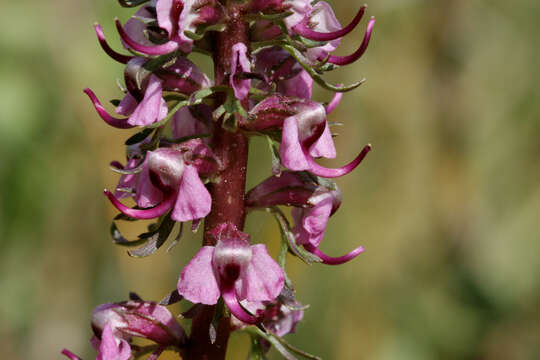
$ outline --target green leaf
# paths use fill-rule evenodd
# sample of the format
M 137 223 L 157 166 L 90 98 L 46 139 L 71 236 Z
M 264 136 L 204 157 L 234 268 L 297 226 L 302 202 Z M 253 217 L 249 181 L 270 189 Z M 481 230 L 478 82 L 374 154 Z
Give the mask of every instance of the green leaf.
M 266 140 L 270 150 L 272 158 L 272 174 L 280 176 L 281 172 L 281 161 L 279 153 L 279 143 L 278 143 L 269 136 L 265 135 Z
M 147 241 L 144 245 L 137 249 L 128 251 L 128 254 L 133 257 L 145 257 L 150 255 L 157 251 L 165 242 L 168 238 L 173 228 L 175 223 L 170 217 L 170 215 L 165 216 L 160 224 L 158 229 L 139 235 L 140 239 L 146 239 Z
M 114 221 L 111 224 L 110 229 L 110 233 L 114 243 L 118 245 L 130 247 L 137 246 L 144 244 L 149 239 L 143 239 L 133 240 L 131 241 L 125 238 L 118 229 Z
M 309 65 L 302 61 L 301 57 L 303 57 L 298 50 L 291 45 L 283 45 L 282 47 L 292 55 L 295 59 L 308 73 L 312 77 L 314 81 L 322 87 L 328 90 L 336 92 L 347 92 L 353 90 L 365 82 L 365 79 L 346 86 L 339 86 L 331 84 L 325 81 L 316 71 L 316 67 Z
M 135 134 L 129 138 L 125 141 L 125 145 L 133 145 L 141 142 L 147 138 L 154 130 L 155 129 L 150 128 L 146 128 L 141 131 Z
M 174 51 L 174 52 L 156 57 L 149 60 L 144 63 L 143 68 L 150 72 L 154 72 L 159 69 L 171 65 L 175 62 L 178 56 L 178 51 Z
M 226 24 L 223 24 L 219 23 L 221 24 L 217 24 L 206 26 L 207 27 L 202 27 L 195 32 L 190 31 L 185 29 L 184 33 L 185 35 L 193 40 L 198 41 L 203 39 L 207 32 L 212 31 L 221 32 L 225 30 L 227 26 Z
M 248 360 L 267 360 L 263 350 L 262 345 L 258 336 L 253 334 L 248 334 L 250 335 L 251 343 L 250 353 L 248 355 Z

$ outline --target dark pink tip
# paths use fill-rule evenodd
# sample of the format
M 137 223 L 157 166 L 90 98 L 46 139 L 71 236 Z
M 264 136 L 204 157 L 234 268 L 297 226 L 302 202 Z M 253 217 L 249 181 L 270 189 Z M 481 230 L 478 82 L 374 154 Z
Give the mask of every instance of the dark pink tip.
M 121 212 L 127 216 L 137 219 L 152 219 L 160 216 L 168 212 L 172 207 L 176 199 L 176 192 L 169 192 L 167 197 L 158 205 L 152 208 L 148 209 L 133 209 L 128 207 L 123 204 L 109 191 L 105 189 L 104 193 L 109 199 L 113 205 Z
M 365 11 L 366 7 L 364 4 L 359 10 L 357 14 L 353 20 L 345 27 L 335 32 L 323 33 L 315 31 L 309 28 L 307 18 L 296 25 L 292 29 L 295 33 L 309 39 L 317 41 L 329 41 L 337 39 L 342 37 L 346 35 L 352 31 L 358 24 L 361 20 Z
M 334 95 L 333 99 L 330 102 L 326 107 L 325 109 L 327 115 L 331 113 L 339 104 L 342 98 L 343 94 L 344 93 L 336 92 Z
M 94 28 L 99 42 L 102 48 L 105 52 L 107 54 L 113 59 L 123 64 L 126 64 L 134 57 L 121 54 L 113 50 L 108 44 L 104 35 L 103 29 L 100 24 L 95 23 Z
M 116 128 L 124 129 L 133 128 L 134 126 L 127 123 L 127 118 L 116 118 L 111 116 L 105 109 L 101 104 L 93 92 L 88 88 L 84 88 L 84 93 L 88 95 L 100 117 L 109 125 Z
M 140 53 L 151 55 L 161 55 L 168 54 L 178 49 L 178 45 L 175 41 L 170 41 L 166 43 L 161 45 L 149 46 L 143 45 L 136 42 L 127 34 L 123 28 L 119 19 L 115 19 L 116 27 L 122 40 L 132 49 Z
M 354 170 L 363 160 L 367 154 L 371 149 L 371 145 L 366 145 L 358 156 L 352 161 L 348 164 L 340 168 L 327 168 L 322 166 L 315 162 L 315 161 L 310 155 L 306 153 L 306 159 L 311 167 L 307 170 L 315 175 L 327 178 L 334 178 L 342 176 L 347 174 Z
M 360 47 L 353 54 L 346 56 L 339 56 L 329 55 L 327 62 L 337 65 L 347 65 L 359 59 L 363 55 L 367 48 L 369 44 L 372 32 L 375 22 L 375 18 L 372 17 L 369 22 L 367 28 L 364 38 Z
M 256 317 L 246 312 L 239 303 L 235 293 L 235 289 L 233 285 L 222 290 L 222 296 L 225 303 L 233 315 L 240 320 L 245 323 L 253 325 L 259 322 L 259 318 Z
M 312 253 L 320 258 L 324 264 L 331 265 L 339 265 L 347 262 L 353 259 L 365 251 L 365 249 L 361 246 L 360 246 L 348 253 L 340 257 L 331 257 L 323 253 L 319 248 L 309 244 L 304 246 L 306 250 Z
M 61 352 L 61 354 L 65 355 L 67 357 L 72 360 L 80 360 L 82 359 L 68 350 L 67 349 L 63 349 Z

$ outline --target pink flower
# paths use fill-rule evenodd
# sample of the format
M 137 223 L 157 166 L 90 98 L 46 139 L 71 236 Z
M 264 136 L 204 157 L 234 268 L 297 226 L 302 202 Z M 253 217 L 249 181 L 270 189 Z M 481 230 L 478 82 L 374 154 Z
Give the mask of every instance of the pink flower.
M 140 57 L 133 57 L 127 64 L 125 71 L 125 80 L 128 91 L 116 109 L 117 114 L 126 116 L 128 118 L 119 118 L 109 115 L 92 91 L 86 87 L 84 91 L 89 97 L 101 118 L 108 124 L 114 127 L 123 129 L 138 126 L 147 126 L 162 120 L 168 115 L 168 107 L 162 96 L 163 90 L 179 92 L 189 94 L 201 89 L 211 86 L 211 82 L 206 75 L 199 70 L 192 62 L 185 58 L 180 57 L 171 65 L 166 68 L 157 69 L 154 74 L 143 68 L 148 60 Z
M 127 216 L 138 219 L 151 219 L 162 215 L 171 210 L 171 219 L 181 222 L 201 219 L 209 213 L 211 206 L 211 196 L 198 174 L 208 175 L 217 170 L 218 165 L 210 149 L 199 139 L 195 139 L 173 148 L 160 148 L 154 151 L 147 152 L 145 162 L 137 181 L 136 192 L 136 201 L 139 207 L 144 208 L 153 207 L 149 209 L 132 209 L 122 204 L 113 194 L 105 189 L 105 193 L 115 207 Z
M 170 53 L 177 50 L 187 53 L 191 52 L 193 47 L 193 40 L 185 34 L 185 31 L 195 32 L 198 25 L 204 24 L 209 26 L 216 23 L 222 18 L 220 3 L 214 0 L 210 0 L 203 4 L 196 0 L 151 0 L 148 6 L 155 8 L 156 17 L 144 6 L 123 26 L 117 18 L 116 23 L 116 27 L 126 47 L 147 55 L 161 55 Z M 154 43 L 144 34 L 149 30 L 145 24 L 137 18 L 148 18 L 156 20 L 160 28 L 166 31 L 167 35 L 159 34 L 163 43 L 159 44 Z
M 183 328 L 180 326 L 168 309 L 154 302 L 130 300 L 126 302 L 102 304 L 94 309 L 92 317 L 92 327 L 96 335 L 103 343 L 103 337 L 107 328 L 110 327 L 114 336 L 118 339 L 130 340 L 132 336 L 144 338 L 164 346 L 178 346 L 186 342 L 186 335 Z
M 268 207 L 280 205 L 293 206 L 292 215 L 294 222 L 293 233 L 297 244 L 302 246 L 308 251 L 316 255 L 326 264 L 335 265 L 347 262 L 357 256 L 365 250 L 361 246 L 340 257 L 329 257 L 318 248 L 324 236 L 329 217 L 335 213 L 341 204 L 341 191 L 332 181 L 321 179 L 304 172 L 295 172 L 285 171 L 279 176 L 271 176 L 252 189 L 246 195 L 246 205 L 253 208 Z
M 278 130 L 282 130 L 280 154 L 282 164 L 288 169 L 296 171 L 306 170 L 318 176 L 332 178 L 346 175 L 357 167 L 371 149 L 370 145 L 365 146 L 359 155 L 348 164 L 340 168 L 332 169 L 324 167 L 315 162 L 314 158 L 320 157 L 333 158 L 337 155 L 326 118 L 326 109 L 320 104 L 314 101 L 304 100 L 275 95 L 265 99 L 255 106 L 250 112 L 253 121 L 241 124 L 244 129 L 249 131 L 270 132 Z M 335 98 L 339 101 L 339 97 Z
M 322 252 L 318 247 L 323 238 L 329 218 L 339 207 L 341 203 L 341 193 L 337 187 L 334 191 L 321 187 L 316 190 L 308 201 L 309 207 L 301 208 L 296 207 L 292 211 L 292 215 L 295 224 L 292 230 L 296 240 L 299 245 L 303 245 L 306 250 L 321 258 L 322 262 L 329 265 L 338 265 L 349 261 L 365 251 L 361 245 L 345 255 L 338 257 L 331 257 Z
M 200 303 L 210 305 L 216 304 L 220 296 L 235 317 L 246 323 L 251 324 L 257 323 L 261 319 L 246 312 L 238 302 L 242 300 L 255 301 L 272 301 L 278 296 L 284 285 L 284 273 L 277 263 L 271 258 L 263 244 L 249 245 L 249 235 L 239 231 L 231 222 L 217 226 L 210 232 L 217 242 L 215 246 L 203 246 L 189 263 L 184 267 L 178 282 L 178 292 L 188 300 L 194 303 Z
M 292 11 L 290 15 L 283 20 L 290 35 L 298 35 L 314 41 L 327 42 L 323 45 L 310 48 L 303 52 L 310 64 L 323 61 L 337 65 L 347 65 L 359 59 L 364 53 L 368 47 L 375 22 L 374 18 L 370 19 L 361 45 L 354 53 L 347 56 L 336 56 L 331 54 L 339 45 L 341 38 L 353 31 L 361 20 L 365 12 L 366 6 L 361 7 L 351 22 L 347 26 L 342 27 L 329 4 L 324 1 L 319 1 L 313 6 L 309 0 L 262 1 L 256 1 L 252 11 L 261 11 L 278 9 L 282 11 Z M 281 32 L 278 27 L 262 20 L 255 28 L 255 35 L 258 40 L 265 40 L 279 36 Z

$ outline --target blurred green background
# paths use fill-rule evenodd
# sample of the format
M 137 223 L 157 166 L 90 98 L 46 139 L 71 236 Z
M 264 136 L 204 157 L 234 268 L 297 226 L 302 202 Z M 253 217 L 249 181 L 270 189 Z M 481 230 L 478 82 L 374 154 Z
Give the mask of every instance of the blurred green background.
M 351 159 L 367 141 L 375 148 L 356 172 L 337 180 L 344 194 L 344 204 L 331 220 L 322 249 L 337 256 L 362 243 L 368 250 L 356 260 L 340 267 L 308 266 L 290 257 L 289 274 L 295 282 L 299 300 L 311 305 L 291 342 L 326 359 L 420 360 L 425 359 L 540 359 L 540 161 L 540 56 L 540 2 L 533 0 L 372 0 L 368 11 L 378 19 L 372 43 L 363 60 L 329 75 L 330 81 L 347 83 L 364 76 L 369 80 L 360 89 L 347 95 L 330 119 L 346 124 L 337 130 L 338 159 L 325 163 L 338 166 Z M 96 356 L 88 344 L 90 311 L 99 303 L 123 300 L 132 289 L 144 298 L 158 300 L 174 287 L 180 271 L 200 245 L 200 234 L 188 234 L 170 254 L 162 250 L 147 259 L 134 259 L 110 243 L 108 224 L 115 212 L 100 192 L 105 187 L 113 187 L 118 177 L 107 168 L 111 159 L 123 160 L 126 132 L 107 127 L 97 116 L 81 90 L 89 85 L 102 99 L 119 98 L 114 79 L 121 77 L 122 68 L 99 49 L 91 24 L 99 20 L 115 49 L 120 46 L 111 21 L 116 14 L 124 21 L 133 11 L 123 10 L 113 1 L 32 0 L 6 1 L 0 7 L 0 303 L 0 357 L 12 359 L 58 359 L 64 346 L 88 359 Z M 256 242 L 266 242 L 275 255 L 280 237 L 272 218 L 261 212 L 248 219 L 248 231 Z M 262 141 L 253 141 L 249 183 L 253 185 L 270 173 L 269 157 Z M 228 359 L 244 359 L 247 352 L 247 335 L 233 335 Z M 361 3 L 335 0 L 335 15 L 346 24 Z M 352 53 L 364 33 L 360 28 L 342 42 L 339 54 Z M 315 97 L 326 101 L 331 95 L 320 90 Z M 121 228 L 133 237 L 141 229 Z

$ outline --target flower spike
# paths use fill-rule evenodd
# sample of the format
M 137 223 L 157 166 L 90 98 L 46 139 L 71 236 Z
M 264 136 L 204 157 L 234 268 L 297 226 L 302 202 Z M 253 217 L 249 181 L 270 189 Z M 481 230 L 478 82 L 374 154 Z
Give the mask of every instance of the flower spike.
M 133 209 L 126 206 L 119 201 L 109 190 L 105 189 L 104 194 L 108 197 L 112 204 L 114 206 L 121 212 L 127 216 L 137 219 L 152 219 L 160 216 L 164 214 L 171 209 L 173 205 L 176 200 L 177 192 L 169 192 L 167 197 L 158 205 L 152 208 L 148 209 Z
M 305 244 L 304 246 L 306 250 L 312 253 L 320 258 L 324 264 L 331 265 L 339 265 L 347 262 L 353 259 L 365 251 L 365 249 L 361 246 L 360 246 L 346 254 L 342 256 L 338 257 L 331 257 L 323 253 L 319 248 L 314 246 L 311 244 Z
M 299 23 L 291 28 L 297 34 L 309 39 L 317 41 L 330 41 L 335 40 L 344 36 L 351 32 L 358 24 L 361 20 L 365 12 L 367 6 L 363 5 L 359 10 L 357 14 L 351 23 L 339 30 L 332 32 L 325 33 L 312 30 L 309 25 L 309 17 L 307 17 Z
M 170 41 L 166 43 L 161 45 L 149 46 L 140 44 L 136 42 L 127 34 L 122 25 L 119 19 L 115 19 L 116 28 L 121 38 L 129 47 L 135 51 L 145 54 L 150 55 L 161 55 L 168 54 L 178 49 L 178 45 L 175 41 Z
M 355 169 L 363 160 L 367 154 L 371 149 L 371 145 L 367 144 L 363 149 L 357 157 L 352 161 L 346 165 L 340 168 L 327 168 L 322 166 L 315 162 L 315 161 L 307 152 L 305 157 L 309 165 L 309 171 L 315 175 L 327 178 L 334 178 L 343 176 L 349 173 Z
M 123 129 L 127 129 L 132 128 L 135 126 L 128 123 L 126 118 L 116 118 L 110 115 L 101 104 L 94 93 L 88 88 L 86 88 L 82 91 L 89 97 L 93 104 L 100 117 L 109 125 L 116 128 Z
M 100 24 L 94 23 L 94 28 L 100 44 L 102 48 L 108 56 L 109 56 L 113 59 L 123 64 L 127 64 L 133 57 L 133 56 L 124 55 L 119 53 L 115 51 L 109 46 L 107 42 L 102 28 Z
M 347 56 L 341 56 L 329 55 L 327 62 L 331 63 L 335 65 L 347 65 L 352 63 L 359 59 L 363 55 L 367 48 L 369 44 L 374 25 L 375 25 L 375 19 L 373 16 L 369 21 L 364 38 L 360 47 L 354 53 Z

